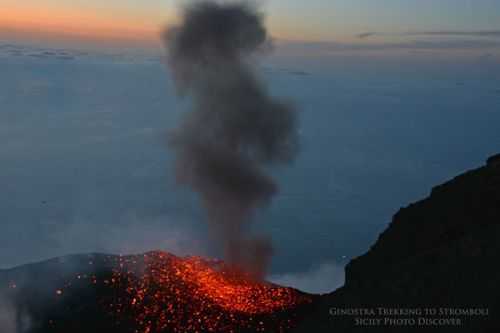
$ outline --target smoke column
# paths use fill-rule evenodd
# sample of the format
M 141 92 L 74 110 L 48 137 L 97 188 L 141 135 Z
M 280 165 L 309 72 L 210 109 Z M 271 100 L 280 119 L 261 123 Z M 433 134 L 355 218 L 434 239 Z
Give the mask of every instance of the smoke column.
M 180 95 L 190 99 L 192 109 L 184 117 L 179 127 L 171 134 L 169 145 L 176 157 L 176 175 L 178 182 L 188 186 L 200 194 L 207 213 L 210 227 L 218 241 L 223 245 L 228 262 L 259 277 L 263 276 L 272 252 L 271 242 L 268 238 L 252 236 L 249 227 L 256 209 L 269 203 L 278 190 L 278 186 L 266 172 L 269 166 L 292 163 L 298 149 L 296 110 L 287 103 L 273 99 L 258 79 L 250 62 L 250 57 L 270 44 L 261 13 L 249 3 L 221 3 L 209 1 L 194 2 L 183 8 L 182 20 L 179 26 L 167 30 L 165 37 L 168 53 L 168 63 Z

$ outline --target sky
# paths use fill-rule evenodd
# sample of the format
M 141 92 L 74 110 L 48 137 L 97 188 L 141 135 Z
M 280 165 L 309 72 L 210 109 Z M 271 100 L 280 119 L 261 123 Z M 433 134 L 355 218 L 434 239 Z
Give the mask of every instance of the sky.
M 500 147 L 500 84 L 500 0 L 258 0 L 267 17 L 267 25 L 278 47 L 258 63 L 259 73 L 275 95 L 295 101 L 300 111 L 303 148 L 294 167 L 278 172 L 283 190 L 271 206 L 258 217 L 260 228 L 273 236 L 276 251 L 271 272 L 273 281 L 313 291 L 328 291 L 343 284 L 343 266 L 352 258 L 364 253 L 385 228 L 398 208 L 426 197 L 432 187 L 481 164 Z M 157 51 L 143 54 L 127 46 L 149 47 L 160 45 L 159 31 L 176 22 L 180 0 L 0 0 L 0 147 L 0 182 L 5 190 L 0 192 L 1 245 L 0 269 L 61 255 L 84 252 L 137 253 L 160 248 L 181 255 L 214 255 L 203 222 L 203 213 L 192 193 L 177 186 L 172 176 L 172 161 L 165 143 L 166 132 L 175 125 L 185 105 L 177 99 L 170 74 Z M 125 46 L 122 50 L 81 50 L 74 45 Z
M 392 41 L 400 34 L 411 32 L 426 32 L 430 31 L 457 32 L 500 31 L 500 2 L 496 0 L 384 0 L 377 1 L 366 0 L 259 0 L 262 9 L 266 12 L 268 25 L 274 37 L 287 40 L 316 41 L 356 41 L 357 35 L 368 32 L 376 32 L 383 36 L 383 41 Z M 0 0 L 0 35 L 6 36 L 39 38 L 42 34 L 49 37 L 60 39 L 69 35 L 87 39 L 114 41 L 122 40 L 148 42 L 154 42 L 158 37 L 158 32 L 168 25 L 175 23 L 179 6 L 187 1 L 159 0 L 30 0 L 26 1 L 12 0 Z

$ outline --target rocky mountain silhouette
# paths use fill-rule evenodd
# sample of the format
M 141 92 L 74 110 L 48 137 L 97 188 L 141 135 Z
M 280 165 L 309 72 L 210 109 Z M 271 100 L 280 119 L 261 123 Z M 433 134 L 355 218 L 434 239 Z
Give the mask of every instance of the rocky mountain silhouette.
M 443 184 L 433 188 L 429 197 L 401 209 L 395 214 L 391 223 L 367 253 L 351 261 L 346 267 L 346 280 L 344 286 L 332 293 L 321 297 L 313 314 L 302 323 L 296 332 L 306 332 L 308 328 L 316 332 L 389 332 L 414 331 L 437 332 L 496 332 L 500 331 L 500 209 L 500 154 L 489 158 L 485 166 L 467 172 Z

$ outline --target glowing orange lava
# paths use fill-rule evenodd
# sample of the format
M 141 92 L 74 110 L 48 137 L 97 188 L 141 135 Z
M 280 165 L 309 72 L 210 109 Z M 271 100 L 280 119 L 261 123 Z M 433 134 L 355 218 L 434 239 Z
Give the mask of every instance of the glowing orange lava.
M 126 290 L 125 294 L 116 298 L 113 303 L 108 305 L 118 320 L 126 313 L 132 315 L 137 327 L 135 331 L 139 333 L 176 332 L 230 332 L 257 331 L 282 332 L 294 323 L 290 311 L 311 302 L 310 297 L 295 290 L 253 280 L 248 275 L 232 270 L 220 261 L 208 260 L 197 257 L 180 258 L 163 252 L 153 252 L 142 256 L 121 257 L 110 284 L 121 290 Z

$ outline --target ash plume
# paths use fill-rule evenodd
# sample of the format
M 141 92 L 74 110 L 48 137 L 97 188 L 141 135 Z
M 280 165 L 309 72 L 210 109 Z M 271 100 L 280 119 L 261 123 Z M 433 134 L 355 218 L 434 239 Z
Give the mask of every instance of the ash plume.
M 178 181 L 199 193 L 207 213 L 211 229 L 218 241 L 222 243 L 228 261 L 237 267 L 248 271 L 260 278 L 264 273 L 273 250 L 269 238 L 252 235 L 249 229 L 255 210 L 269 203 L 278 190 L 278 186 L 266 170 L 271 166 L 291 163 L 298 151 L 297 121 L 295 109 L 288 103 L 272 98 L 255 73 L 250 61 L 252 56 L 270 45 L 262 14 L 251 4 L 245 2 L 233 3 L 222 3 L 210 1 L 194 2 L 183 8 L 181 25 L 167 30 L 165 37 L 168 53 L 167 61 L 180 95 L 190 99 L 193 108 L 184 117 L 180 125 L 169 137 L 169 146 L 176 155 L 176 176 Z

